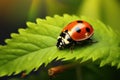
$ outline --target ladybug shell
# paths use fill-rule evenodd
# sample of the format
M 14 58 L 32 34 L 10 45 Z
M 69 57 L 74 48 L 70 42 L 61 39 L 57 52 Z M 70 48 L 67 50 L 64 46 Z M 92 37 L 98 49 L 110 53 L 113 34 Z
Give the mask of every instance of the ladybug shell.
M 76 41 L 80 41 L 85 40 L 91 37 L 92 36 L 94 31 L 92 27 L 88 22 L 81 20 L 77 20 L 75 21 L 74 21 L 70 23 L 64 28 L 63 28 L 62 32 L 67 31 L 68 31 L 68 33 L 73 40 Z

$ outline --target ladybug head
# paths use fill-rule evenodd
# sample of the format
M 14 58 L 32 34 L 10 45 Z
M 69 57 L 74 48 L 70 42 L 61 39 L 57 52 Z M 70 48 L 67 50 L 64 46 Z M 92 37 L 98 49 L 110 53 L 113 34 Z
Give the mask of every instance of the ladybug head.
M 63 32 L 62 32 L 58 38 L 56 46 L 60 49 L 63 49 L 71 44 L 72 44 L 73 41 L 68 33 L 68 30 L 67 30 Z
M 57 42 L 56 46 L 60 49 L 64 49 L 65 43 L 61 36 L 59 36 Z

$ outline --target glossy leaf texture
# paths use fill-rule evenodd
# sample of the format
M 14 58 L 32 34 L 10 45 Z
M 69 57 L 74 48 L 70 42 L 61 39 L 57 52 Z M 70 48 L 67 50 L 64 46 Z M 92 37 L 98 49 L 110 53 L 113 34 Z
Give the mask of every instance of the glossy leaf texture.
M 63 59 L 64 61 L 73 59 L 74 60 L 76 61 L 80 59 L 82 60 L 79 62 L 84 62 L 90 59 L 92 59 L 93 62 L 97 60 L 100 60 L 100 66 L 103 66 L 107 64 L 111 64 L 113 66 L 118 66 L 116 67 L 120 68 L 120 39 L 118 35 L 109 27 L 105 25 L 101 22 L 98 20 L 89 19 L 89 18 L 82 16 L 81 17 L 73 15 L 72 16 L 66 14 L 62 16 L 56 15 L 53 17 L 46 17 L 46 19 L 39 19 L 41 18 L 36 19 L 36 23 L 28 22 L 27 21 L 27 26 L 29 26 L 25 29 L 18 29 L 19 33 L 12 33 L 11 35 L 11 39 L 5 39 L 6 45 L 2 46 L 1 44 L 0 49 L 0 76 L 10 75 L 12 74 L 14 75 L 19 73 L 23 71 L 26 71 L 27 74 L 33 70 L 37 70 L 41 65 L 45 63 L 45 65 L 46 65 L 56 58 L 59 59 Z M 97 43 L 93 43 L 90 45 L 80 46 L 82 45 L 77 46 L 74 48 L 72 54 L 70 49 L 58 50 L 56 46 L 57 38 L 59 35 L 63 27 L 64 27 L 69 23 L 75 20 L 84 20 L 88 22 L 93 26 L 94 30 L 94 34 L 92 37 L 93 40 L 97 41 Z

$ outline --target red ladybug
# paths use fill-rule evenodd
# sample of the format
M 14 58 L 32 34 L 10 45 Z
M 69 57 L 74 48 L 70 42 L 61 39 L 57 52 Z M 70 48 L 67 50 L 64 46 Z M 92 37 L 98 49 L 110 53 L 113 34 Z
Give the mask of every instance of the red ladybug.
M 74 21 L 70 23 L 65 27 L 63 29 L 59 37 L 58 38 L 56 46 L 60 49 L 64 49 L 65 47 L 69 47 L 76 44 L 77 43 L 84 42 L 82 41 L 90 40 L 90 38 L 93 34 L 94 33 L 94 29 L 92 27 L 88 22 L 81 20 L 78 20 Z

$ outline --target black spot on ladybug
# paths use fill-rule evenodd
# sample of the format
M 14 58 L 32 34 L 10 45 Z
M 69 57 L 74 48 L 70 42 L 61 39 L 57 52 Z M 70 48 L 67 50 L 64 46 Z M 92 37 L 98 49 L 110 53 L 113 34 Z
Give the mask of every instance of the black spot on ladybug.
M 60 35 L 60 37 L 61 35 L 64 39 L 66 34 L 62 32 Z
M 66 39 L 70 42 L 72 42 L 72 39 L 70 38 Z
M 65 30 L 65 32 L 68 32 L 68 30 Z
M 85 31 L 90 32 L 90 29 L 88 28 L 85 29 L 87 30 Z
M 58 42 L 61 42 L 61 38 L 60 39 L 59 37 Z
M 75 28 L 76 32 L 80 33 L 81 31 L 82 30 L 78 27 Z
M 77 32 L 80 33 L 81 31 L 82 30 L 78 29 Z
M 83 21 L 77 21 L 77 23 L 83 23 Z

